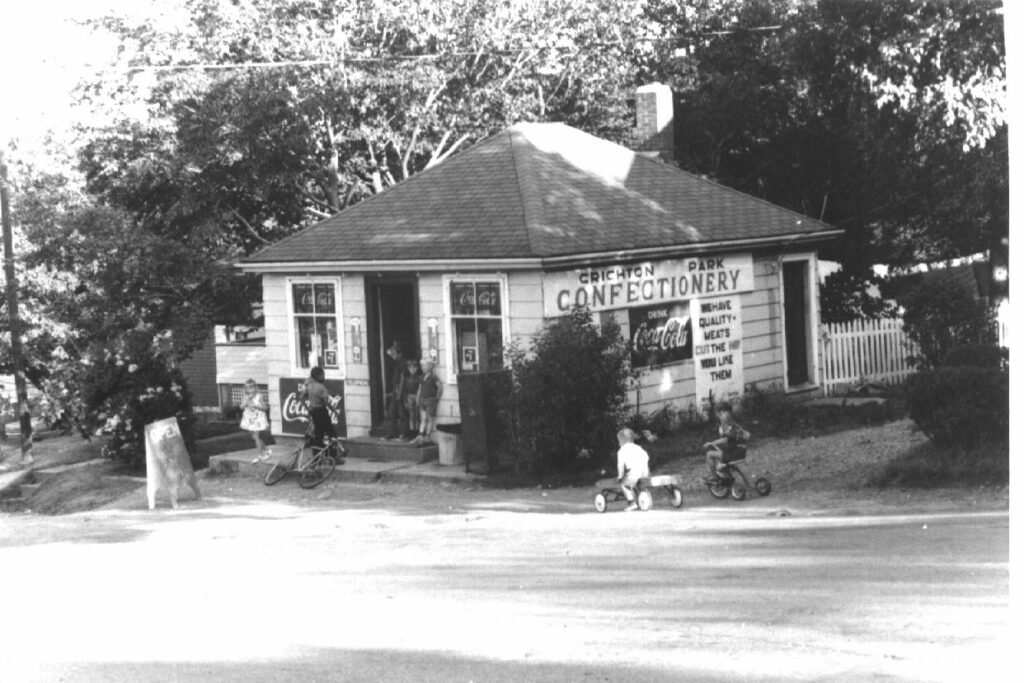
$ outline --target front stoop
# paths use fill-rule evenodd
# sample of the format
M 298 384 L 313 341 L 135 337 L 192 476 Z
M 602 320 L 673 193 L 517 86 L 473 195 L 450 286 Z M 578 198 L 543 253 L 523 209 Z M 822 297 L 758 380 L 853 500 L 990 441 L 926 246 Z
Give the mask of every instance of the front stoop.
M 374 461 L 392 462 L 396 461 L 420 464 L 438 460 L 439 455 L 438 446 L 429 441 L 421 445 L 414 445 L 410 442 L 398 440 L 392 441 L 370 436 L 364 437 L 345 438 L 341 440 L 350 457 L 359 458 Z

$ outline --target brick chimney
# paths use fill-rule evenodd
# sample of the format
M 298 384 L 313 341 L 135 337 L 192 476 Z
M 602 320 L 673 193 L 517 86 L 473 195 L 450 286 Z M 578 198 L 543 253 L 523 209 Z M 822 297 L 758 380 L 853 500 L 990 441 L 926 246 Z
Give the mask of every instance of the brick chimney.
M 636 94 L 636 123 L 637 151 L 643 155 L 658 158 L 667 161 L 672 161 L 674 157 L 674 116 L 673 93 L 668 85 L 660 83 L 652 83 L 638 87 Z

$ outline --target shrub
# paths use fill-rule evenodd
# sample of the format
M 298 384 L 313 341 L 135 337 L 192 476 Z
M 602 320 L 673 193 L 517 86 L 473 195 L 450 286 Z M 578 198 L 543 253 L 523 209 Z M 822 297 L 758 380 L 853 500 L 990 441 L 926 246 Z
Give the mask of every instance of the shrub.
M 966 366 L 941 367 L 916 373 L 907 378 L 905 390 L 908 413 L 920 429 L 940 448 L 951 448 L 964 453 L 991 445 L 1007 443 L 1009 426 L 1009 388 L 1008 373 L 995 369 Z
M 951 348 L 942 359 L 941 365 L 949 367 L 966 366 L 994 369 L 1008 369 L 1008 349 L 1004 349 L 995 344 L 972 343 L 959 345 Z
M 867 268 L 853 269 L 846 267 L 826 276 L 820 290 L 821 314 L 823 323 L 844 322 L 861 318 L 893 317 L 896 313 L 891 301 L 872 292 L 882 283 L 882 279 Z
M 180 369 L 174 368 L 162 353 L 154 353 L 155 341 L 149 333 L 139 331 L 127 335 L 119 348 L 104 351 L 85 361 L 77 378 L 80 426 L 91 434 L 99 434 L 109 437 L 103 452 L 109 457 L 124 460 L 136 466 L 144 462 L 145 450 L 144 428 L 149 422 L 170 417 L 176 417 L 190 453 L 194 450 L 193 428 L 194 422 L 190 393 Z
M 904 308 L 903 320 L 908 335 L 919 347 L 920 355 L 914 359 L 919 368 L 936 367 L 954 346 L 970 343 L 991 343 L 995 341 L 994 313 L 990 307 L 976 297 L 965 283 L 948 278 L 923 281 L 900 300 Z
M 694 416 L 694 411 L 687 412 L 680 409 L 671 403 L 667 403 L 658 409 L 643 415 L 635 413 L 627 420 L 626 425 L 638 434 L 648 430 L 657 436 L 664 436 L 677 431 L 683 426 L 691 422 Z
M 505 351 L 509 362 L 508 389 L 501 398 L 500 412 L 505 420 L 505 446 L 518 470 L 536 473 L 554 470 L 566 471 L 582 464 L 588 465 L 617 448 L 615 433 L 623 422 L 626 393 L 628 349 L 616 325 L 608 324 L 599 330 L 592 322 L 588 311 L 576 308 L 571 314 L 548 323 L 532 344 L 529 354 L 514 344 Z
M 225 407 L 221 410 L 223 419 L 230 420 L 240 421 L 243 413 L 242 407 L 238 405 L 230 405 Z
M 763 391 L 755 385 L 751 385 L 744 396 L 742 406 L 743 419 L 761 426 L 766 426 L 776 437 L 796 433 L 802 425 L 806 423 L 806 409 L 799 404 L 786 398 L 785 394 L 780 391 Z

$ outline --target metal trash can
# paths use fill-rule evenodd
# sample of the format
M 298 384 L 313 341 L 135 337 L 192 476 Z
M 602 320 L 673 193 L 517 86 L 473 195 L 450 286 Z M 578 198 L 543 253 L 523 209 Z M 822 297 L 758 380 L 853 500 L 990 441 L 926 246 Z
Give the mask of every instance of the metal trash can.
M 440 424 L 436 425 L 435 439 L 438 447 L 439 464 L 444 465 L 459 465 L 464 463 L 463 445 L 461 436 L 462 428 L 461 424 Z

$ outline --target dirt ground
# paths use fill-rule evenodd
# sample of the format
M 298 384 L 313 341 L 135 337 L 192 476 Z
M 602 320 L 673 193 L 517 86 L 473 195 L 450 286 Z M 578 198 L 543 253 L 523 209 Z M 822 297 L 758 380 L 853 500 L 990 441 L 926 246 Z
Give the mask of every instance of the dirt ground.
M 1009 504 L 1009 488 L 968 486 L 932 489 L 870 487 L 866 482 L 872 471 L 926 440 L 908 419 L 815 437 L 779 439 L 767 438 L 756 439 L 743 466 L 749 476 L 767 476 L 774 487 L 770 496 L 762 498 L 752 491 L 741 505 L 766 508 L 766 512 L 778 514 L 815 510 L 836 512 L 976 510 L 1006 509 Z M 244 501 L 268 501 L 311 506 L 347 506 L 386 501 L 392 506 L 432 501 L 440 507 L 457 505 L 466 495 L 478 500 L 499 500 L 512 496 L 508 490 L 476 485 L 471 492 L 460 486 L 425 483 L 384 483 L 360 484 L 335 478 L 309 492 L 289 480 L 270 488 L 251 474 L 215 475 L 205 470 L 200 471 L 200 487 L 205 497 Z M 44 484 L 25 506 L 7 503 L 0 511 L 29 511 L 42 514 L 64 514 L 99 509 L 140 509 L 145 506 L 145 482 L 137 473 L 124 473 L 114 462 L 97 467 L 72 469 Z M 684 506 L 716 504 L 698 482 L 705 469 L 704 457 L 694 453 L 674 453 L 690 441 L 666 439 L 647 446 L 663 462 L 657 472 L 680 474 L 684 480 Z M 550 488 L 540 486 L 530 495 L 548 504 L 590 505 L 594 491 L 586 486 Z M 36 446 L 44 459 L 47 449 L 85 448 L 75 436 L 42 441 Z M 187 491 L 182 497 L 185 502 L 192 496 Z
M 1007 489 L 880 490 L 862 485 L 869 470 L 920 441 L 907 422 L 899 422 L 808 439 L 757 441 L 745 465 L 750 473 L 771 476 L 775 488 L 768 497 L 715 500 L 698 484 L 702 458 L 684 453 L 664 466 L 687 480 L 682 510 L 657 495 L 651 512 L 626 513 L 618 502 L 602 515 L 593 510 L 593 486 L 501 488 L 401 481 L 362 483 L 333 478 L 314 490 L 302 490 L 292 477 L 270 488 L 252 474 L 202 475 L 200 501 L 184 495 L 177 511 L 160 498 L 156 512 L 148 511 L 142 480 L 99 478 L 75 469 L 38 491 L 34 508 L 49 500 L 59 512 L 93 506 L 76 514 L 9 513 L 0 523 L 0 560 L 9 587 L 3 607 L 13 618 L 0 621 L 0 669 L 17 681 L 108 680 L 273 681 L 311 680 L 438 681 L 907 681 L 1010 680 L 1009 520 Z M 667 440 L 650 446 L 673 449 Z

